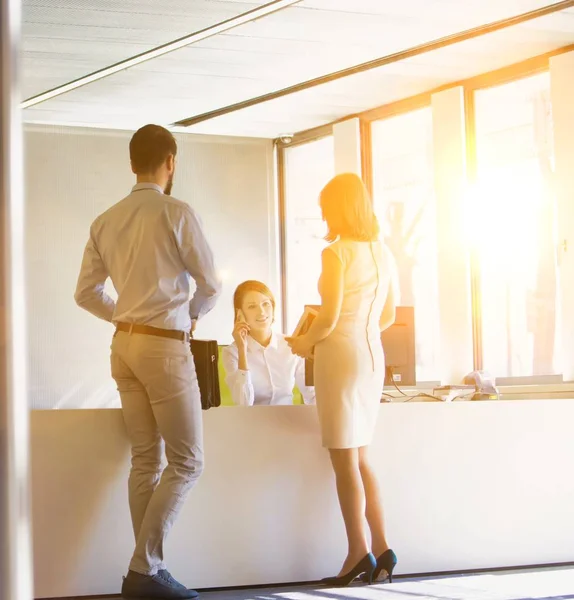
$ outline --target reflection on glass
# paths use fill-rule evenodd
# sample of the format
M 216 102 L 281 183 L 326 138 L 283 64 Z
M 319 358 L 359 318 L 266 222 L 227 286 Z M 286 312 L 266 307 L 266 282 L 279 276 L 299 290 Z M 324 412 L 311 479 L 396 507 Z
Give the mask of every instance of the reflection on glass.
M 499 377 L 548 375 L 560 373 L 558 285 L 556 248 L 555 198 L 552 189 L 554 165 L 549 73 L 476 92 L 475 99 L 477 159 L 477 181 L 474 195 L 475 235 L 482 282 L 481 289 L 484 368 Z
M 298 322 L 306 304 L 319 304 L 320 300 L 317 285 L 321 270 L 321 253 L 326 244 L 323 238 L 326 233 L 319 206 L 319 195 L 322 189 L 335 174 L 334 161 L 334 144 L 332 135 L 318 140 L 290 148 L 285 151 L 285 236 L 287 295 L 287 330 L 290 334 Z
M 394 256 L 397 264 L 399 294 L 396 304 L 415 307 L 416 357 L 417 381 L 438 380 L 439 321 L 437 278 L 436 208 L 434 190 L 433 153 L 432 146 L 432 113 L 430 107 L 372 123 L 373 189 L 375 208 L 387 244 Z

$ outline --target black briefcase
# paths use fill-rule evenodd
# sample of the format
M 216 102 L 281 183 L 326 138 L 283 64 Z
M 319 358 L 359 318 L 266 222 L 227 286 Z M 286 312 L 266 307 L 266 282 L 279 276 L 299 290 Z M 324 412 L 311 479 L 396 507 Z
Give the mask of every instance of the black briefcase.
M 194 361 L 200 390 L 202 409 L 207 410 L 212 407 L 216 407 L 220 406 L 221 402 L 218 367 L 218 345 L 216 340 L 199 340 L 191 338 L 190 345 Z

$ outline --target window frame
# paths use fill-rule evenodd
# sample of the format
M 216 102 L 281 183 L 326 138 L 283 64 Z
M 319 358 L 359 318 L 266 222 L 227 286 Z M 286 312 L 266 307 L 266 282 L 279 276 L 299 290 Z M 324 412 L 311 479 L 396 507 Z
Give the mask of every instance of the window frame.
M 525 64 L 509 67 L 499 72 L 485 74 L 466 83 L 464 87 L 466 139 L 467 182 L 471 185 L 476 184 L 478 169 L 476 129 L 476 93 L 482 91 L 518 82 L 550 71 L 550 55 L 531 60 Z M 474 370 L 483 370 L 484 359 L 482 305 L 482 277 L 479 259 L 475 251 L 471 251 L 470 262 L 471 308 L 472 313 Z M 545 375 L 517 376 L 494 377 L 498 385 L 505 386 L 544 385 L 558 385 L 564 382 L 562 373 Z
M 288 302 L 287 279 L 286 216 L 287 212 L 286 205 L 286 150 L 320 140 L 333 135 L 333 123 L 322 127 L 295 134 L 290 142 L 280 138 L 275 140 L 276 151 L 277 185 L 278 217 L 279 221 L 279 246 L 281 317 L 281 327 L 283 332 L 287 334 Z
M 464 80 L 453 82 L 414 96 L 348 116 L 323 126 L 295 134 L 291 142 L 287 143 L 279 139 L 275 140 L 277 152 L 279 237 L 280 243 L 280 272 L 282 308 L 282 326 L 286 331 L 287 309 L 286 305 L 287 299 L 286 262 L 285 149 L 298 145 L 317 140 L 333 134 L 333 124 L 355 117 L 359 119 L 361 142 L 361 173 L 368 190 L 373 192 L 372 123 L 430 106 L 433 94 L 461 86 L 464 93 L 464 112 L 466 136 L 466 148 L 467 182 L 471 184 L 476 181 L 477 170 L 476 139 L 475 97 L 477 91 L 499 86 L 530 77 L 550 70 L 550 58 L 570 51 L 574 48 L 570 45 L 494 71 L 489 72 Z M 473 370 L 481 370 L 483 365 L 481 286 L 480 264 L 474 251 L 470 256 L 470 280 L 472 325 L 473 355 Z M 561 374 L 545 376 L 500 377 L 502 386 L 527 386 L 540 385 L 544 387 L 566 385 Z
M 367 161 L 365 161 L 362 154 L 363 177 L 372 199 L 374 188 L 373 153 L 372 136 L 372 128 L 373 124 L 405 115 L 424 109 L 432 110 L 431 94 L 424 94 L 390 106 L 388 110 L 375 109 L 374 111 L 369 111 L 369 120 L 365 119 L 364 126 L 368 128 L 368 136 L 365 141 L 361 140 L 361 151 L 368 142 Z M 437 379 L 423 379 L 419 380 L 417 375 L 416 389 L 430 389 L 440 386 L 441 382 Z M 361 136 L 364 132 L 361 128 Z M 415 324 L 415 336 L 416 334 L 416 322 Z M 367 169 L 364 168 L 366 163 Z

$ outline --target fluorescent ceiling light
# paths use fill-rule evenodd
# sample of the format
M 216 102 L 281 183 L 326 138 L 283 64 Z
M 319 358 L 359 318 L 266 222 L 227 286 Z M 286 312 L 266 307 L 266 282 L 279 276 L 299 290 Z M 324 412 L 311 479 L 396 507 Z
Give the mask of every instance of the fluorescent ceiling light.
M 210 37 L 217 35 L 284 9 L 302 0 L 274 0 L 261 6 L 214 25 L 130 58 L 99 70 L 75 80 L 42 93 L 27 99 L 21 104 L 21 108 L 28 108 L 119 72 L 185 47 Z

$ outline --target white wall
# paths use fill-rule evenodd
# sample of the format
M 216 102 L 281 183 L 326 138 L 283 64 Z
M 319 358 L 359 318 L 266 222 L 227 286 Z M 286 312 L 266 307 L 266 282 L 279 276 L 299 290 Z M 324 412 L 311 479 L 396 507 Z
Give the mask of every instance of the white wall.
M 382 404 L 371 455 L 383 485 L 389 540 L 399 556 L 397 573 L 402 574 L 566 562 L 574 560 L 574 479 L 571 475 L 574 462 L 574 400 Z M 192 491 L 167 541 L 166 558 L 171 572 L 189 586 L 214 587 L 308 581 L 335 574 L 346 554 L 346 542 L 327 453 L 321 449 L 315 407 L 284 407 L 218 408 L 204 413 L 207 470 Z M 127 496 L 129 449 L 119 410 L 32 411 L 31 420 L 35 591 L 38 598 L 118 593 L 133 547 Z
M 355 117 L 335 124 L 333 126 L 334 154 L 335 171 L 337 174 L 350 172 L 355 173 L 361 176 L 362 171 L 361 158 L 361 148 L 360 119 Z
M 433 153 L 434 161 L 437 226 L 437 254 L 440 333 L 440 381 L 444 384 L 454 384 L 462 381 L 464 376 L 473 369 L 473 349 L 469 249 L 465 225 L 465 196 L 467 177 L 466 152 L 466 135 L 464 105 L 464 91 L 461 86 L 433 94 L 431 103 L 433 122 Z
M 112 326 L 93 317 L 75 305 L 73 297 L 83 251 L 91 223 L 96 216 L 129 193 L 134 181 L 129 165 L 128 145 L 131 132 L 47 127 L 27 127 L 25 134 L 27 268 L 29 336 L 30 395 L 32 408 L 98 408 L 118 405 L 117 394 L 109 373 L 108 354 Z M 273 181 L 272 143 L 268 140 L 257 140 L 189 135 L 178 135 L 177 170 L 173 195 L 190 203 L 200 213 L 224 279 L 224 291 L 218 305 L 198 326 L 197 337 L 216 339 L 221 343 L 230 343 L 233 316 L 232 297 L 235 286 L 245 279 L 260 279 L 268 283 L 279 295 L 276 220 Z

